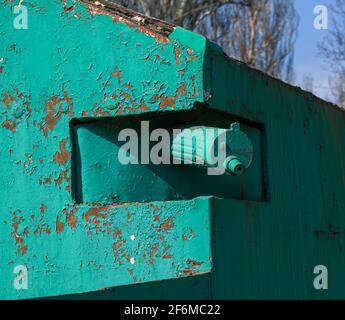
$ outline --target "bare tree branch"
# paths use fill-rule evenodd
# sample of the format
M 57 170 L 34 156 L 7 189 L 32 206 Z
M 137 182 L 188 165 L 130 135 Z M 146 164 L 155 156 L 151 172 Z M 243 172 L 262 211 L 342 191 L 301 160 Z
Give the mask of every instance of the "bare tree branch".
M 336 4 L 330 7 L 332 14 L 332 29 L 328 31 L 328 34 L 324 41 L 318 45 L 320 55 L 324 57 L 329 64 L 330 69 L 333 71 L 334 75 L 329 81 L 330 88 L 336 103 L 344 107 L 345 109 L 345 32 L 344 34 L 345 26 L 345 3 L 341 0 L 336 0 Z
M 293 0 L 138 0 L 113 0 L 125 6 L 151 16 L 173 23 L 202 34 L 221 45 L 228 55 L 244 62 L 253 67 L 285 80 L 291 80 L 294 46 L 297 34 L 298 18 L 294 7 Z

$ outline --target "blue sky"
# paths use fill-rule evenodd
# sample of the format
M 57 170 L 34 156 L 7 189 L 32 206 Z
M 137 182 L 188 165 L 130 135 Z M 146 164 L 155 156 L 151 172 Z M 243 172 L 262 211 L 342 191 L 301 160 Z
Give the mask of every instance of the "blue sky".
M 295 63 L 296 81 L 297 85 L 301 84 L 304 74 L 311 74 L 314 78 L 314 93 L 323 98 L 331 97 L 328 87 L 328 78 L 331 73 L 326 62 L 317 53 L 317 46 L 318 42 L 322 41 L 327 34 L 328 30 L 316 30 L 314 27 L 314 20 L 316 16 L 313 12 L 316 5 L 322 5 L 328 6 L 334 2 L 334 0 L 294 0 L 296 9 L 298 12 L 300 17 L 300 21 L 297 40 L 295 50 Z M 329 29 L 333 28 L 330 22 L 332 13 L 328 10 L 329 18 Z

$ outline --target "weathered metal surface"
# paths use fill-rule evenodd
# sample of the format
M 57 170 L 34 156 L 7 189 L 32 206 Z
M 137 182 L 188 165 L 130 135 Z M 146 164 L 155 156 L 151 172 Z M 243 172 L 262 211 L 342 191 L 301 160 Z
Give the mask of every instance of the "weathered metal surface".
M 343 111 L 310 95 L 227 58 L 219 48 L 198 35 L 109 6 L 105 7 L 77 1 L 25 1 L 29 11 L 29 30 L 17 30 L 13 28 L 15 2 L 7 0 L 0 3 L 0 183 L 0 246 L 0 290 L 1 298 L 25 298 L 85 292 L 126 284 L 137 284 L 97 293 L 93 297 L 122 298 L 179 298 L 182 290 L 185 297 L 226 298 L 345 298 L 345 196 L 345 115 Z M 75 121 L 122 117 L 137 114 L 150 115 L 160 111 L 162 117 L 182 111 L 177 117 L 185 120 L 188 110 L 198 110 L 201 104 L 206 108 L 203 125 L 218 127 L 219 118 L 238 120 L 245 125 L 255 150 L 253 164 L 245 174 L 232 180 L 207 180 L 186 169 L 185 184 L 178 183 L 173 186 L 188 199 L 202 195 L 215 195 L 225 199 L 205 197 L 187 201 L 117 204 L 76 204 L 73 200 L 73 152 L 71 127 Z M 29 290 L 16 291 L 12 286 L 14 266 L 21 264 L 29 266 Z M 313 287 L 313 268 L 321 263 L 329 267 L 329 290 L 316 291 Z M 212 271 L 203 276 L 159 283 L 138 284 L 142 282 L 182 277 Z M 223 111 L 216 116 L 212 110 Z
M 317 98 L 311 94 L 272 78 L 263 73 L 249 68 L 244 64 L 226 58 L 218 49 L 210 45 L 207 55 L 211 58 L 207 68 L 211 70 L 206 87 L 213 97 L 208 101 L 212 106 L 246 119 L 263 123 L 265 174 L 265 180 L 267 199 L 263 202 L 224 200 L 216 199 L 213 208 L 216 239 L 213 254 L 215 267 L 212 276 L 213 293 L 215 298 L 278 299 L 345 299 L 345 214 L 345 112 L 338 107 Z M 313 283 L 315 276 L 314 267 L 322 264 L 328 268 L 328 290 L 316 290 Z
M 171 202 L 144 204 L 132 204 L 117 206 L 67 206 L 55 214 L 54 220 L 52 215 L 47 217 L 46 212 L 51 205 L 50 201 L 36 210 L 27 209 L 28 205 L 22 209 L 16 209 L 10 212 L 9 219 L 5 219 L 1 231 L 1 247 L 6 249 L 1 251 L 1 271 L 0 288 L 1 298 L 30 298 L 93 291 L 109 287 L 168 279 L 174 279 L 206 273 L 211 271 L 210 212 L 209 202 L 206 198 L 186 202 Z M 28 270 L 29 289 L 25 290 L 16 290 L 13 286 L 13 270 L 16 265 L 25 265 Z
M 211 267 L 209 216 L 209 202 L 206 198 L 189 202 L 111 205 L 75 205 L 72 198 L 72 139 L 70 133 L 70 121 L 75 118 L 109 117 L 154 111 L 163 111 L 193 108 L 195 101 L 202 101 L 201 79 L 202 55 L 200 51 L 195 51 L 168 36 L 172 30 L 171 26 L 158 22 L 152 31 L 155 22 L 148 19 L 149 27 L 133 25 L 132 18 L 127 18 L 117 10 L 105 13 L 96 6 L 82 3 L 51 1 L 33 1 L 22 3 L 28 7 L 29 30 L 17 30 L 13 28 L 15 2 L 2 1 L 0 13 L 1 57 L 0 91 L 1 183 L 4 187 L 0 190 L 1 208 L 0 298 L 25 298 L 91 291 L 113 286 L 189 276 L 210 271 Z M 29 289 L 20 291 L 13 288 L 14 268 L 17 264 L 27 266 L 29 274 Z

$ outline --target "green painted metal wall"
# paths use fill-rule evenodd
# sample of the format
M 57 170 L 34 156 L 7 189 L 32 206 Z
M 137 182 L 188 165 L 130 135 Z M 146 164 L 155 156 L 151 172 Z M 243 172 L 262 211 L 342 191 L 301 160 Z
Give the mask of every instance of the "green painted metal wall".
M 72 294 L 71 298 L 282 298 L 315 299 L 345 298 L 345 165 L 345 113 L 338 108 L 226 57 L 219 48 L 200 36 L 178 28 L 166 32 L 163 25 L 153 29 L 144 23 L 137 23 L 84 2 L 36 0 L 22 3 L 28 7 L 29 29 L 23 30 L 13 29 L 13 1 L 0 1 L 0 183 L 0 297 L 6 299 L 43 297 Z M 234 119 L 243 123 L 256 148 L 257 169 L 233 185 L 234 193 L 216 197 L 211 188 L 182 200 L 126 203 L 75 203 L 73 129 L 76 120 L 80 123 L 111 118 L 118 119 L 139 114 L 148 119 L 158 112 L 162 119 L 174 115 L 186 122 L 190 121 L 189 112 L 194 112 L 204 119 Z M 316 291 L 313 286 L 313 270 L 316 265 L 327 265 L 329 273 L 329 290 Z M 28 266 L 29 289 L 20 291 L 13 287 L 13 268 L 17 265 Z M 215 180 L 209 183 L 217 188 Z M 96 293 L 78 294 L 91 291 Z

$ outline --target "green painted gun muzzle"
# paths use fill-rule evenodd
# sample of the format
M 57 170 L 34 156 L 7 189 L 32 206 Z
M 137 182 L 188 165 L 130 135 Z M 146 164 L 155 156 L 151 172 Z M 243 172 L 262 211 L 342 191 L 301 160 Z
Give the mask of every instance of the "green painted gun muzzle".
M 244 132 L 240 130 L 240 125 L 234 122 L 229 129 L 216 128 L 203 126 L 195 127 L 189 127 L 181 128 L 179 133 L 175 134 L 172 142 L 171 151 L 174 163 L 178 163 L 208 168 L 222 166 L 226 173 L 231 175 L 238 176 L 242 175 L 249 167 L 253 158 L 253 146 L 251 140 Z

